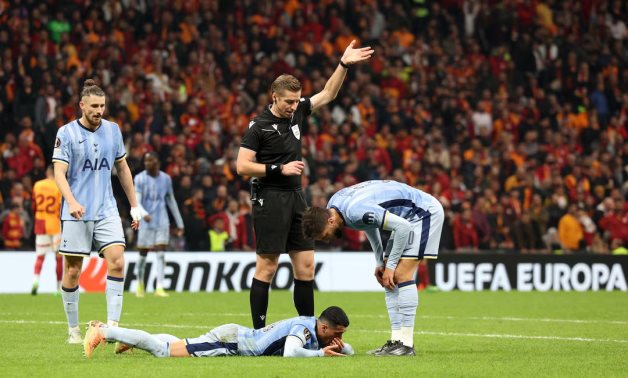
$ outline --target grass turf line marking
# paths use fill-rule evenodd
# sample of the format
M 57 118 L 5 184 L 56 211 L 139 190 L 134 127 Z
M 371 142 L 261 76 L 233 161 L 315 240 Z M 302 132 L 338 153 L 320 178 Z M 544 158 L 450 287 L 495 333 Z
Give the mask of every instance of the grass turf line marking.
M 417 318 L 428 319 L 462 320 L 504 321 L 519 321 L 542 322 L 572 323 L 579 324 L 603 324 L 628 325 L 628 321 L 614 320 L 593 320 L 571 319 L 537 318 L 509 317 L 483 317 L 461 316 L 449 316 L 427 315 L 421 315 L 417 314 Z M 250 313 L 203 313 L 203 315 L 212 316 L 227 316 L 250 317 Z M 350 317 L 353 318 L 369 318 L 388 319 L 388 315 L 377 315 L 355 314 Z M 272 314 L 281 317 L 288 318 L 294 316 L 294 314 Z M 199 316 L 199 313 L 181 313 L 180 316 Z M 151 313 L 145 313 L 141 315 L 154 315 Z
M 628 343 L 628 339 L 600 339 L 576 337 L 544 336 L 527 335 L 499 334 L 465 333 L 426 331 L 415 331 L 414 334 L 421 335 L 458 337 L 475 337 L 486 338 L 509 339 L 541 340 L 558 341 L 593 342 Z M 216 327 L 207 325 L 187 325 L 165 324 L 152 324 L 130 323 L 125 327 L 157 327 L 168 328 L 191 329 L 204 329 L 209 330 Z M 68 322 L 60 321 L 45 321 L 23 320 L 0 320 L 0 323 L 11 324 L 38 324 L 61 325 L 66 325 Z M 359 329 L 351 331 L 365 333 L 388 333 L 391 331 L 383 330 L 364 330 Z
M 433 315 L 421 315 L 417 314 L 417 319 L 433 319 L 456 320 L 471 320 L 494 321 L 533 322 L 548 322 L 582 324 L 601 324 L 624 325 L 628 325 L 628 321 L 616 320 L 594 320 L 572 319 L 542 318 L 507 317 L 475 316 L 455 316 Z M 5 316 L 18 315 L 22 316 L 27 315 L 58 315 L 58 312 L 50 313 L 36 312 L 38 313 L 10 312 L 0 312 L 0 316 Z M 250 313 L 203 313 L 203 316 L 223 316 L 246 317 L 250 317 Z M 353 314 L 351 318 L 367 318 L 388 319 L 388 315 L 379 315 Z M 200 313 L 187 313 L 176 314 L 180 316 L 189 316 L 198 317 Z M 294 314 L 289 314 L 271 314 L 283 318 L 288 318 L 294 316 Z M 140 316 L 149 315 L 153 315 L 153 313 L 132 313 Z M 129 313 L 123 313 L 123 315 L 132 315 Z

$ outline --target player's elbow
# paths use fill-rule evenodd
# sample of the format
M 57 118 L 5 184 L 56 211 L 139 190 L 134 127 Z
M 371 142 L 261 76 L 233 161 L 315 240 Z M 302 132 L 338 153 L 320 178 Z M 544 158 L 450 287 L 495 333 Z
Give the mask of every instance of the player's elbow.
M 251 174 L 250 169 L 248 169 L 248 162 L 244 160 L 238 159 L 236 162 L 236 171 L 238 175 L 243 176 L 250 176 Z
M 285 349 L 283 355 L 283 357 L 297 357 L 293 354 L 295 353 L 291 350 Z

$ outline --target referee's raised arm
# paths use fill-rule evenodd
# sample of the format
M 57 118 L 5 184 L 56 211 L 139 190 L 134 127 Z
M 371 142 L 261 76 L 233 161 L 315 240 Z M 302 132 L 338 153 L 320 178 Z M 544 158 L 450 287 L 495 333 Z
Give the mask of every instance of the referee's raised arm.
M 311 97 L 312 111 L 313 111 L 327 104 L 336 98 L 348 70 L 351 65 L 367 60 L 371 57 L 374 51 L 371 47 L 354 48 L 357 41 L 353 40 L 346 49 L 336 69 L 325 85 L 322 91 Z

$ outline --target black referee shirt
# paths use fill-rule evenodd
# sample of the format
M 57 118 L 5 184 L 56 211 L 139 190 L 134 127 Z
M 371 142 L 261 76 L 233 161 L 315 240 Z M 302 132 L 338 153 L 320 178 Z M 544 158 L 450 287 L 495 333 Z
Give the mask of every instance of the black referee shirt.
M 302 157 L 301 150 L 301 144 L 302 124 L 306 117 L 311 114 L 311 103 L 309 98 L 301 98 L 298 106 L 291 118 L 279 118 L 272 114 L 269 106 L 251 121 L 241 141 L 241 147 L 256 151 L 256 159 L 259 164 L 286 164 L 293 161 L 301 161 Z M 262 186 L 285 190 L 297 190 L 301 188 L 301 176 L 282 176 L 273 178 L 261 177 Z

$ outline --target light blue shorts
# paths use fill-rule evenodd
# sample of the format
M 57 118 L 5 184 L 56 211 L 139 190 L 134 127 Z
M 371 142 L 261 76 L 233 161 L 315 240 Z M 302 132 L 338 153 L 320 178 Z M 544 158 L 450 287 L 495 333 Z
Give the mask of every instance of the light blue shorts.
M 403 259 L 436 259 L 438 255 L 440 241 L 444 220 L 444 209 L 438 200 L 432 197 L 432 200 L 425 204 L 425 208 L 422 212 L 418 213 L 415 219 L 410 221 L 412 228 L 408 240 L 401 257 Z M 386 259 L 391 251 L 395 234 L 393 231 L 386 247 L 384 255 Z
M 210 357 L 236 355 L 238 354 L 238 332 L 239 326 L 236 324 L 227 324 L 215 328 L 200 337 L 194 338 L 186 338 L 185 341 L 187 350 L 190 355 L 196 357 Z
M 126 246 L 121 219 L 119 216 L 112 216 L 96 221 L 62 221 L 62 234 L 59 252 L 60 254 L 72 256 L 89 256 L 94 249 L 98 252 L 100 257 L 103 257 L 103 251 L 107 248 L 116 245 Z
M 138 233 L 137 249 L 150 249 L 156 246 L 167 246 L 169 243 L 169 234 L 170 232 L 169 227 L 157 228 L 152 228 L 142 227 L 143 225 L 141 223 Z

